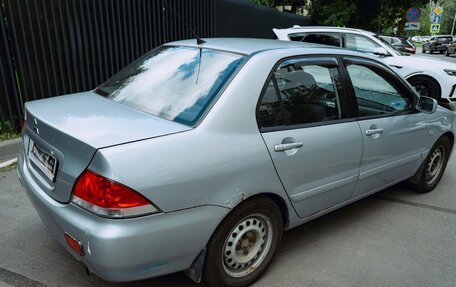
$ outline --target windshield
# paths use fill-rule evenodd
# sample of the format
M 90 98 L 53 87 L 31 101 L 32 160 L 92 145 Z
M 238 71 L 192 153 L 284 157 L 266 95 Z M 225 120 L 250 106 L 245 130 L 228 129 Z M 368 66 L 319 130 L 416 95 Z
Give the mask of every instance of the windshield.
M 380 36 L 378 35 L 374 35 L 374 37 L 378 39 L 383 43 L 393 50 L 394 50 L 395 54 L 398 55 L 409 55 L 408 53 L 402 52 L 392 45 L 387 41 Z
M 194 47 L 174 46 L 162 46 L 148 53 L 125 68 L 98 88 L 96 92 L 112 100 L 156 116 L 191 126 L 196 123 L 240 63 L 244 59 L 242 55 Z
M 453 40 L 452 39 L 451 37 L 437 37 L 436 40 L 436 42 L 441 43 L 445 43 L 443 44 L 449 43 Z

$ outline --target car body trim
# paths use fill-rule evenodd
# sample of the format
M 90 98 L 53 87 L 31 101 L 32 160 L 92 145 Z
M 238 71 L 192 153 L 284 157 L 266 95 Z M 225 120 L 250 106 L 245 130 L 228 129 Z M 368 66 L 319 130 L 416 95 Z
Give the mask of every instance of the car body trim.
M 350 176 L 346 178 L 339 180 L 326 184 L 301 192 L 290 196 L 293 202 L 298 202 L 302 200 L 310 198 L 317 195 L 320 195 L 328 191 L 330 191 L 350 184 L 354 182 L 357 178 L 356 174 L 355 176 Z
M 359 176 L 359 180 L 360 180 L 376 175 L 400 166 L 420 159 L 423 158 L 423 154 L 426 152 L 420 152 L 422 153 L 415 154 L 405 158 L 392 162 L 386 164 L 376 168 L 361 172 L 360 172 Z

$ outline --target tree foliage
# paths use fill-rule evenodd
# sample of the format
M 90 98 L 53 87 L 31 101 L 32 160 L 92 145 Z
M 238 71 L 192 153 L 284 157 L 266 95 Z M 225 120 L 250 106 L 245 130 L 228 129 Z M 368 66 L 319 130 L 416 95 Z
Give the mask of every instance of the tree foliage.
M 311 0 L 309 7 L 312 17 L 318 24 L 325 25 L 353 27 L 360 28 L 377 32 L 380 31 L 385 31 L 395 26 L 399 27 L 399 32 L 404 31 L 404 26 L 406 21 L 405 16 L 406 10 L 410 7 L 415 6 L 424 7 L 428 0 L 407 0 L 403 1 L 391 0 L 377 0 L 373 1 L 365 0 Z
M 253 0 L 251 1 L 257 4 L 269 7 L 274 7 L 275 5 L 275 1 L 273 0 Z

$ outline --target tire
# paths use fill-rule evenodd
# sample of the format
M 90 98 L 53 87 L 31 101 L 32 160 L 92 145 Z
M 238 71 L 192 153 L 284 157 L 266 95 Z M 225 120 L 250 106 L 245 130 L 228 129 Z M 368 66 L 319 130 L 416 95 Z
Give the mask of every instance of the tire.
M 422 47 L 422 53 L 426 53 L 426 51 L 424 47 Z
M 425 96 L 433 98 L 437 100 L 437 101 L 440 100 L 440 87 L 437 81 L 432 78 L 428 76 L 427 76 L 417 75 L 419 76 L 415 76 L 408 79 L 407 80 L 415 89 L 421 96 Z
M 237 207 L 223 220 L 214 233 L 207 246 L 205 263 L 203 269 L 203 279 L 208 286 L 247 286 L 251 284 L 261 276 L 270 264 L 280 245 L 282 237 L 283 227 L 281 212 L 277 205 L 271 199 L 261 197 L 248 200 Z
M 448 56 L 446 57 L 450 56 L 449 51 L 448 53 L 448 48 L 445 52 L 445 56 Z
M 425 160 L 421 166 L 416 176 L 416 183 L 412 184 L 414 190 L 419 193 L 426 193 L 432 191 L 436 187 L 440 180 L 445 170 L 448 161 L 451 148 L 449 139 L 445 136 L 443 136 L 434 144 Z

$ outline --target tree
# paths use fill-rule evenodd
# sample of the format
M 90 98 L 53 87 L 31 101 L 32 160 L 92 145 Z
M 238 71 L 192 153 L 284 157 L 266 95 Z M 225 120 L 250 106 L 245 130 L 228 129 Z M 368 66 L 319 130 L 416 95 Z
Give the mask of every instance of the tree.
M 253 0 L 251 1 L 257 4 L 269 7 L 274 7 L 275 5 L 275 0 Z
M 310 15 L 312 15 L 312 19 L 321 25 L 338 26 L 345 26 L 349 24 L 356 11 L 356 4 L 351 0 L 338 0 L 334 1 L 330 0 L 319 0 L 317 1 L 312 1 L 309 7 L 308 7 Z
M 404 33 L 404 28 L 406 20 L 405 15 L 406 11 L 409 7 L 416 6 L 420 7 L 425 6 L 428 0 L 408 0 L 404 1 L 390 0 L 377 0 L 373 1 L 365 0 L 338 0 L 334 1 L 328 0 L 311 0 L 310 7 L 310 13 L 313 19 L 319 24 L 325 25 L 344 26 L 360 28 L 377 32 L 384 31 L 396 26 L 401 33 Z

